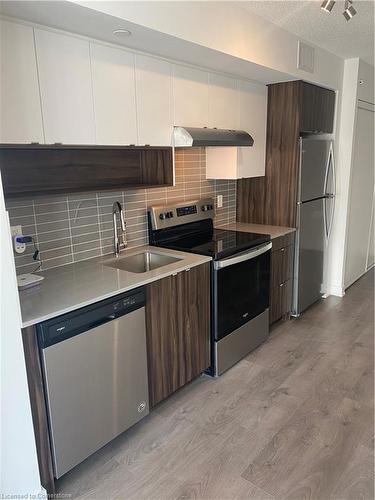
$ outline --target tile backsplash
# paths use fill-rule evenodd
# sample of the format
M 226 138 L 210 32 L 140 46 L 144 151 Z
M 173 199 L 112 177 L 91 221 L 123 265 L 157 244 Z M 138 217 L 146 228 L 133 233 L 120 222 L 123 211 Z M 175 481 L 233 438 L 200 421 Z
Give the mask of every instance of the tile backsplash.
M 147 207 L 154 204 L 162 204 L 212 196 L 223 195 L 223 207 L 216 210 L 215 222 L 217 226 L 236 221 L 236 180 L 206 180 L 204 147 L 175 150 L 175 186 L 163 188 L 142 189 L 121 191 L 63 195 L 7 200 L 5 205 L 9 211 L 11 225 L 22 225 L 23 234 L 32 235 L 39 250 L 43 270 L 112 253 L 113 230 L 112 217 L 112 203 L 117 200 L 123 205 L 127 227 L 128 247 L 134 247 L 148 244 Z M 24 254 L 15 256 L 17 273 L 32 272 L 38 264 L 31 259 L 35 248 L 29 243 Z

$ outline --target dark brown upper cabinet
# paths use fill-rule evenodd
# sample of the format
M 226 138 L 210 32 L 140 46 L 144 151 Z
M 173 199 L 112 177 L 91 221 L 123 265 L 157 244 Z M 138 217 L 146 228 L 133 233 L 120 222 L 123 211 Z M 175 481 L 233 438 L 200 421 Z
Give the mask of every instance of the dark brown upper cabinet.
M 300 107 L 300 124 L 299 128 L 301 132 L 320 133 L 332 133 L 333 129 L 335 106 L 335 92 L 315 85 L 300 81 L 298 83 L 300 88 L 299 90 L 301 102 Z
M 97 146 L 27 145 L 23 146 L 4 145 L 0 147 L 0 167 L 5 197 L 33 196 L 63 193 L 129 189 L 173 185 L 173 155 L 172 148 L 145 147 Z

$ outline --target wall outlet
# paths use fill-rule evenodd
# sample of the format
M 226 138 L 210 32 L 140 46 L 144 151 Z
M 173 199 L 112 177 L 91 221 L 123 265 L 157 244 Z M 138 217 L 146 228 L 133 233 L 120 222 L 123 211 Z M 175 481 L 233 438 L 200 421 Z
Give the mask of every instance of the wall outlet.
M 12 239 L 12 243 L 14 251 L 19 254 L 21 254 L 25 252 L 26 248 L 26 244 L 24 243 L 20 243 L 16 242 L 16 236 L 21 236 L 22 234 L 22 228 L 21 224 L 16 226 L 12 226 L 10 227 Z
M 222 208 L 223 206 L 223 195 L 218 195 L 217 198 L 217 208 Z

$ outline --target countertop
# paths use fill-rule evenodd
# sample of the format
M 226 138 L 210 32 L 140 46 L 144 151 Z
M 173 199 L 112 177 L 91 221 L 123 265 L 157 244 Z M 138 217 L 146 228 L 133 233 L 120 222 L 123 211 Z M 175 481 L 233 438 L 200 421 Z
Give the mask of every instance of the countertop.
M 210 257 L 149 246 L 144 246 L 127 250 L 123 250 L 120 257 L 132 255 L 147 251 L 151 251 L 181 258 L 181 260 L 144 273 L 132 273 L 103 265 L 110 260 L 113 260 L 113 256 L 109 255 L 36 273 L 45 278 L 38 286 L 19 292 L 20 297 L 22 320 L 22 327 L 24 328 L 41 322 L 130 290 L 195 266 L 211 261 Z
M 258 224 L 246 223 L 237 222 L 220 226 L 220 229 L 232 230 L 236 231 L 249 232 L 263 234 L 269 234 L 272 240 L 273 239 L 295 232 L 295 228 L 286 227 L 269 225 Z

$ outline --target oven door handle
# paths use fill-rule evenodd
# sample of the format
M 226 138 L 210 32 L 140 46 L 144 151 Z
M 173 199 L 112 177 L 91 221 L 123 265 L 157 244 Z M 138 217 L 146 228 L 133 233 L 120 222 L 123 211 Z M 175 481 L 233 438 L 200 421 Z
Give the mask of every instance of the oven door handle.
M 216 270 L 220 269 L 239 263 L 255 258 L 265 253 L 270 250 L 271 250 L 272 246 L 272 241 L 265 244 L 257 247 L 251 251 L 247 251 L 232 257 L 214 262 L 214 269 Z

